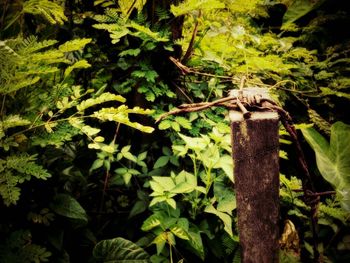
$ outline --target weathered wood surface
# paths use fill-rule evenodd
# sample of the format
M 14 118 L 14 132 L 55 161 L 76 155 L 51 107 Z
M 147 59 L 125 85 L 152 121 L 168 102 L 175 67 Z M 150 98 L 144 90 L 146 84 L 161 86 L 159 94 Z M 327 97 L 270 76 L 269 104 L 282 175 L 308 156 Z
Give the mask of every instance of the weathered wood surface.
M 277 113 L 271 112 L 253 112 L 250 119 L 244 119 L 242 113 L 231 111 L 230 114 L 232 134 L 232 144 L 234 163 L 234 168 L 235 188 L 237 201 L 238 223 L 240 242 L 242 249 L 242 263 L 269 263 L 278 262 L 279 243 L 278 245 L 279 235 L 278 223 L 279 213 L 279 147 L 278 124 L 279 121 Z

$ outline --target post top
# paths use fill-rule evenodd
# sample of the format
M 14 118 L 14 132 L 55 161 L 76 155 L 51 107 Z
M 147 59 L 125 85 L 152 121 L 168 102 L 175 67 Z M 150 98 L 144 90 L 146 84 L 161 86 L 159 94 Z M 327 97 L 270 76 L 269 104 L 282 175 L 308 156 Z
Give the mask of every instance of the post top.
M 273 112 L 268 111 L 264 112 L 251 112 L 250 120 L 267 119 L 279 119 L 279 116 L 277 112 Z M 246 119 L 243 117 L 243 113 L 239 111 L 235 111 L 233 110 L 229 112 L 229 117 L 232 123 L 233 122 L 242 121 Z

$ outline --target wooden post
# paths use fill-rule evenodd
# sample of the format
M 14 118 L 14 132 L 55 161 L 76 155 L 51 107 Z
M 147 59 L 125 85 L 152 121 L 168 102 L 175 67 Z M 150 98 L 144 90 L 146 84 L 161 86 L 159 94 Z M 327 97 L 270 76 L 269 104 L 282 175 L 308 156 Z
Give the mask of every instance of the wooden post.
M 278 114 L 274 112 L 252 112 L 248 119 L 243 118 L 243 113 L 236 111 L 230 112 L 234 166 L 235 190 L 236 194 L 238 218 L 238 228 L 242 253 L 242 263 L 273 263 L 278 262 L 279 244 L 279 229 L 278 225 L 279 213 L 279 155 Z

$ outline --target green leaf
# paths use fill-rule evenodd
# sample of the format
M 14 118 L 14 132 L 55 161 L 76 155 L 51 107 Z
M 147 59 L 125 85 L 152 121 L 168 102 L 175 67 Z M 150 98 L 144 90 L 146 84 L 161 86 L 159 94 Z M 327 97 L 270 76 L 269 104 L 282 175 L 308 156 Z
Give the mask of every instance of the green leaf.
M 85 60 L 81 60 L 79 61 L 78 61 L 72 65 L 66 68 L 65 73 L 64 71 L 64 76 L 67 77 L 74 69 L 81 68 L 88 68 L 92 66 Z
M 342 92 L 335 90 L 333 90 L 329 88 L 320 88 L 321 92 L 322 95 L 325 96 L 330 95 L 334 95 L 339 97 L 343 97 L 349 99 L 350 99 L 350 94 L 348 93 Z
M 180 116 L 176 117 L 175 116 L 175 120 L 178 124 L 179 123 L 180 126 L 186 129 L 191 129 L 192 127 L 191 122 L 187 119 L 183 117 L 178 117 Z
M 168 237 L 168 232 L 163 232 L 159 234 L 152 242 L 154 244 L 156 244 L 157 250 L 157 255 L 159 255 L 162 251 L 167 241 Z
M 129 56 L 133 56 L 135 57 L 139 55 L 141 51 L 141 49 L 137 48 L 135 49 L 130 49 L 120 52 L 119 55 L 120 57 Z
M 208 213 L 214 214 L 220 218 L 223 222 L 224 224 L 224 228 L 227 233 L 232 237 L 233 236 L 232 227 L 232 218 L 227 214 L 219 211 L 214 208 L 214 206 L 210 205 L 208 205 L 205 209 L 204 211 Z
M 228 178 L 234 183 L 233 168 L 233 161 L 232 156 L 228 155 L 224 155 L 220 157 L 219 162 L 213 167 L 216 168 L 221 168 L 225 173 Z
M 102 159 L 96 159 L 92 165 L 90 169 L 90 172 L 99 168 L 103 166 L 104 160 Z
M 99 104 L 110 101 L 118 101 L 123 103 L 127 100 L 126 99 L 119 95 L 116 95 L 109 92 L 104 92 L 106 93 L 103 93 L 99 96 L 95 98 L 91 98 L 83 101 L 76 107 L 78 111 L 83 111 L 88 108 L 96 105 Z
M 149 263 L 149 255 L 141 248 L 134 243 L 121 237 L 116 238 L 102 241 L 98 242 L 93 250 L 93 256 L 98 262 L 121 263 Z
M 302 129 L 302 132 L 309 145 L 315 150 L 317 166 L 324 179 L 325 179 L 334 186 L 339 196 L 342 207 L 348 211 L 350 211 L 350 138 L 350 126 L 341 122 L 337 122 L 331 126 L 331 132 L 330 145 L 327 140 L 313 128 L 306 129 Z
M 170 157 L 168 156 L 162 156 L 158 158 L 154 165 L 153 169 L 155 169 L 165 166 L 169 161 Z
M 188 233 L 182 228 L 178 226 L 174 226 L 170 228 L 170 231 L 176 236 L 180 238 L 185 240 L 189 240 L 190 239 Z
M 152 179 L 152 181 L 150 183 L 154 182 L 160 186 L 163 191 L 169 191 L 175 187 L 175 184 L 172 178 L 170 177 L 157 176 L 153 176 Z M 151 185 L 152 188 L 152 183 Z M 153 187 L 152 189 L 154 190 Z
M 68 218 L 77 220 L 81 221 L 86 224 L 88 221 L 87 215 L 84 209 L 79 203 L 76 199 L 67 194 L 57 194 L 54 198 L 53 202 L 51 204 L 50 208 L 56 213 L 60 215 Z
M 311 12 L 313 10 L 319 7 L 325 0 L 294 0 L 288 7 L 283 17 L 283 20 L 282 29 L 286 28 L 292 23 L 296 21 L 300 18 Z
M 158 214 L 153 214 L 144 221 L 141 227 L 142 230 L 144 231 L 148 231 L 160 225 L 161 223 L 162 217 Z
M 82 39 L 77 39 L 65 42 L 64 44 L 60 45 L 58 49 L 62 52 L 69 52 L 79 50 L 84 48 L 86 44 L 90 43 L 93 40 L 89 38 L 84 38 Z
M 213 0 L 203 0 L 199 1 L 187 0 L 176 6 L 175 5 L 171 5 L 171 11 L 174 15 L 175 16 L 179 16 L 187 14 L 193 11 L 200 10 L 202 10 L 207 11 L 225 7 L 225 4 L 221 2 L 223 1 Z
M 209 142 L 208 141 L 208 140 L 203 137 L 201 138 L 194 138 L 186 136 L 182 134 L 179 134 L 180 137 L 185 141 L 186 145 L 189 149 L 196 150 L 203 150 L 206 148 L 207 148 Z
M 128 18 L 134 9 L 137 9 L 138 12 L 141 12 L 143 8 L 143 7 L 147 1 L 143 0 L 132 0 L 134 1 L 126 0 L 118 0 L 118 4 L 121 11 L 124 17 Z
M 168 198 L 165 200 L 167 204 L 168 204 L 174 209 L 176 209 L 176 201 L 172 198 Z
M 168 120 L 164 120 L 160 122 L 158 126 L 159 129 L 161 130 L 165 130 L 171 127 L 172 121 Z
M 136 202 L 132 208 L 129 214 L 129 217 L 127 218 L 131 218 L 145 211 L 147 208 L 148 207 L 146 202 L 142 200 L 140 200 Z

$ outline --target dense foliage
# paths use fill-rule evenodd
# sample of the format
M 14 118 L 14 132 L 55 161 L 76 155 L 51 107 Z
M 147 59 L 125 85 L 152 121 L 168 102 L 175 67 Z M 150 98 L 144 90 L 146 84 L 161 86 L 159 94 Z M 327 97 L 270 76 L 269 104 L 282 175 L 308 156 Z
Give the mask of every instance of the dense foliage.
M 240 256 L 229 125 L 226 109 L 219 107 L 185 115 L 169 116 L 156 125 L 155 120 L 162 114 L 183 103 L 205 102 L 226 96 L 229 90 L 238 88 L 242 77 L 246 77 L 246 86 L 267 87 L 278 103 L 289 111 L 297 125 L 318 192 L 330 191 L 328 195 L 321 195 L 318 210 L 319 251 L 323 262 L 348 262 L 350 258 L 350 118 L 348 110 L 350 95 L 349 66 L 350 44 L 350 11 L 344 1 L 320 0 L 185 0 L 181 1 L 153 0 L 2 0 L 0 8 L 0 262 L 125 262 L 240 262 Z M 301 180 L 303 176 L 295 169 L 296 157 L 287 133 L 281 126 L 280 225 L 280 262 L 308 262 L 313 257 L 312 240 L 308 205 L 304 203 Z

